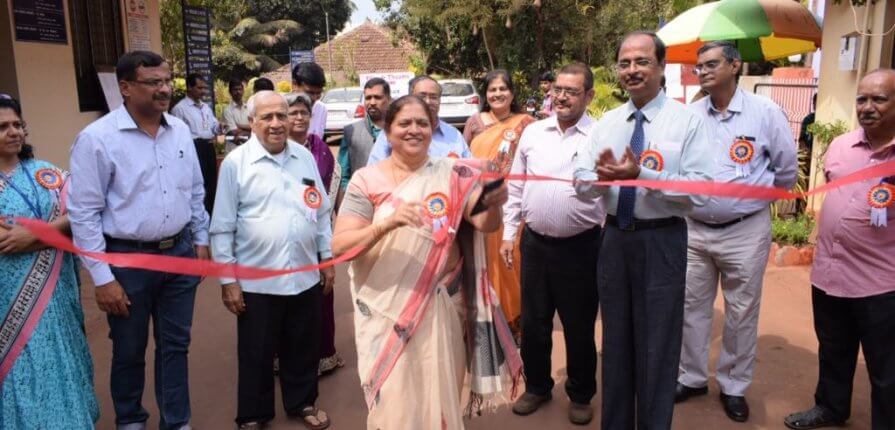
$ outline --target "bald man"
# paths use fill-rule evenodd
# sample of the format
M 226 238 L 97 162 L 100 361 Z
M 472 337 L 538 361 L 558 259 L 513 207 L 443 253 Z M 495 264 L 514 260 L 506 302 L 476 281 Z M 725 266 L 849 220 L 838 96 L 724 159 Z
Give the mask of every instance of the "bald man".
M 815 394 L 815 406 L 809 410 L 788 415 L 783 422 L 793 429 L 809 429 L 843 425 L 849 417 L 854 375 L 860 346 L 866 362 L 871 384 L 872 429 L 895 429 L 895 204 L 895 175 L 847 185 L 831 191 L 826 195 L 820 217 L 815 258 L 811 275 L 814 324 L 819 343 L 819 379 Z M 856 100 L 856 111 L 861 128 L 838 137 L 830 145 L 825 157 L 824 170 L 827 181 L 835 180 L 866 167 L 895 160 L 895 71 L 882 68 L 869 74 L 859 83 Z
M 287 103 L 283 96 L 270 90 L 254 94 L 247 104 L 253 137 L 230 153 L 222 163 L 210 232 L 213 259 L 219 262 L 271 268 L 285 268 L 316 264 L 331 258 L 331 207 L 313 155 L 301 145 L 287 139 Z M 334 268 L 298 273 L 260 280 L 221 279 L 224 306 L 237 316 L 238 356 L 238 400 L 236 421 L 240 429 L 259 429 L 274 418 L 274 355 L 280 358 L 280 378 L 284 407 L 288 414 L 304 420 L 310 428 L 322 428 L 330 422 L 325 413 L 314 406 L 318 393 L 317 376 L 321 330 L 322 293 L 324 285 L 333 282 Z

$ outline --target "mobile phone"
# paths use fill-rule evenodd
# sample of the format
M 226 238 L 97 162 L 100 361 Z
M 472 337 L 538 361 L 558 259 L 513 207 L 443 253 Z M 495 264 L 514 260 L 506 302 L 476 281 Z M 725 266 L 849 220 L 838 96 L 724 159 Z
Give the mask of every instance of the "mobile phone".
M 487 194 L 496 189 L 500 187 L 504 182 L 504 178 L 502 177 L 494 181 L 486 183 L 483 187 L 482 192 L 472 211 L 470 215 L 475 215 L 484 211 L 488 208 L 483 202 L 483 199 Z

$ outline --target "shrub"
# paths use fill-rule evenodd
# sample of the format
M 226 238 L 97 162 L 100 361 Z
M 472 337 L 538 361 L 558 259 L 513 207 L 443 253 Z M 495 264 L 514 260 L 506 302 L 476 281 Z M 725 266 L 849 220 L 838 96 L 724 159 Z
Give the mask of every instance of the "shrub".
M 786 219 L 776 218 L 772 219 L 772 240 L 781 245 L 786 245 L 801 246 L 809 243 L 809 239 L 814 227 L 814 218 L 808 215 L 799 215 L 798 217 Z

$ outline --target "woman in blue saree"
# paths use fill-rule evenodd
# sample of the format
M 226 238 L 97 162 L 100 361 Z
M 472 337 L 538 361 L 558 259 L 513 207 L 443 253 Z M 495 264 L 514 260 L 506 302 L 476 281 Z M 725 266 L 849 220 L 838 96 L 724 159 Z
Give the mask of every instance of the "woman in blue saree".
M 45 246 L 26 230 L 15 223 L 14 218 L 36 218 L 52 224 L 69 235 L 63 197 L 67 174 L 56 166 L 34 158 L 32 148 L 25 143 L 25 132 L 20 107 L 15 100 L 3 96 L 0 100 L 0 319 L 0 429 L 92 429 L 99 413 L 93 389 L 93 371 L 84 329 L 83 314 L 80 305 L 77 265 L 74 256 Z

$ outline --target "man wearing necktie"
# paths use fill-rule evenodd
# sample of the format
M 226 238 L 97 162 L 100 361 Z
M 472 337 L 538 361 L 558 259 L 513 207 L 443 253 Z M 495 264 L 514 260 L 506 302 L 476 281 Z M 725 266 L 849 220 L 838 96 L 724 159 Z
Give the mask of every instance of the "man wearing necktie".
M 595 127 L 591 139 L 578 147 L 575 175 L 575 190 L 582 197 L 601 197 L 607 213 L 598 263 L 597 280 L 603 324 L 603 364 L 602 429 L 661 428 L 671 428 L 681 343 L 686 269 L 687 227 L 683 217 L 694 207 L 705 204 L 705 197 L 636 187 L 596 186 L 591 182 L 635 179 L 669 181 L 710 181 L 711 161 L 706 130 L 701 119 L 682 104 L 666 97 L 661 88 L 665 58 L 665 46 L 652 32 L 633 32 L 623 38 L 617 56 L 618 79 L 630 96 L 629 102 L 605 114 Z

